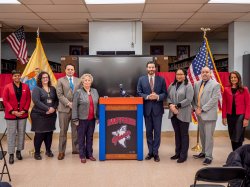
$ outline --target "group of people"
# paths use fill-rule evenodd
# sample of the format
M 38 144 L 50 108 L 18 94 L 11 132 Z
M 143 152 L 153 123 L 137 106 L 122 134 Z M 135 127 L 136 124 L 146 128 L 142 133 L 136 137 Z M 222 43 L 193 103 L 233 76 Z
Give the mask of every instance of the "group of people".
M 192 156 L 196 159 L 203 159 L 203 164 L 208 165 L 212 163 L 213 155 L 213 136 L 218 116 L 218 101 L 220 96 L 221 88 L 220 84 L 211 78 L 211 70 L 206 66 L 201 69 L 201 80 L 197 82 L 193 86 L 188 82 L 187 73 L 184 69 L 178 69 L 175 73 L 175 80 L 166 88 L 166 84 L 163 78 L 155 75 L 156 65 L 154 62 L 147 62 L 147 75 L 139 78 L 137 88 L 137 92 L 139 96 L 143 97 L 144 101 L 144 115 L 146 130 L 146 134 L 148 149 L 148 153 L 144 160 L 149 160 L 153 157 L 156 162 L 160 162 L 159 151 L 161 139 L 161 135 L 162 117 L 164 112 L 163 101 L 167 98 L 169 106 L 169 119 L 171 119 L 175 134 L 175 153 L 171 158 L 171 160 L 177 160 L 177 163 L 182 163 L 186 161 L 188 156 L 189 142 L 189 124 L 192 119 L 192 112 L 195 112 L 198 121 L 200 137 L 202 146 L 202 150 L 200 154 Z M 248 126 L 250 115 L 250 99 L 249 92 L 247 87 L 243 87 L 241 77 L 237 71 L 232 71 L 229 76 L 230 87 L 225 88 L 223 95 L 222 112 L 223 124 L 228 126 L 229 135 L 231 140 L 232 148 L 234 150 L 240 147 L 244 140 L 244 133 L 246 126 Z
M 15 147 L 17 147 L 16 156 L 17 160 L 22 160 L 21 152 L 24 148 L 25 130 L 29 107 L 32 99 L 34 105 L 30 113 L 31 121 L 31 131 L 35 132 L 34 142 L 35 152 L 34 157 L 37 161 L 42 159 L 41 152 L 41 146 L 44 141 L 46 149 L 46 156 L 53 157 L 54 155 L 51 148 L 57 115 L 58 110 L 60 131 L 58 160 L 63 160 L 65 156 L 69 124 L 71 124 L 72 150 L 72 154 L 79 154 L 81 163 L 86 163 L 86 159 L 96 161 L 93 155 L 93 136 L 95 128 L 95 124 L 98 123 L 98 104 L 99 98 L 98 91 L 91 87 L 94 77 L 90 74 L 83 74 L 80 79 L 74 76 L 75 68 L 73 64 L 67 64 L 65 70 L 66 76 L 59 79 L 55 88 L 51 84 L 51 78 L 47 72 L 41 72 L 37 78 L 37 85 L 33 90 L 31 95 L 28 85 L 21 82 L 21 73 L 13 70 L 12 75 L 13 82 L 5 86 L 3 93 L 3 101 L 5 108 L 5 117 L 7 125 L 7 135 L 8 143 L 9 163 L 13 165 L 14 159 Z M 197 116 L 202 146 L 202 150 L 200 154 L 193 156 L 197 159 L 203 158 L 203 165 L 208 165 L 212 163 L 213 141 L 213 136 L 217 120 L 218 100 L 220 95 L 221 87 L 219 83 L 211 79 L 211 70 L 207 67 L 203 67 L 201 73 L 201 80 L 195 83 L 194 87 L 188 82 L 187 73 L 184 69 L 177 69 L 174 82 L 167 87 L 165 81 L 162 77 L 156 75 L 156 64 L 153 62 L 148 62 L 146 67 L 147 71 L 147 75 L 140 77 L 137 86 L 137 90 L 138 96 L 143 97 L 144 103 L 143 108 L 145 122 L 148 153 L 144 160 L 149 160 L 153 157 L 156 162 L 160 162 L 159 149 L 161 141 L 161 133 L 162 119 L 164 112 L 163 102 L 167 100 L 169 107 L 169 119 L 171 119 L 175 134 L 175 153 L 170 160 L 177 160 L 177 163 L 182 163 L 186 161 L 188 156 L 189 142 L 189 127 L 192 117 L 192 111 Z M 249 92 L 247 87 L 243 87 L 240 74 L 236 71 L 230 72 L 229 81 L 231 86 L 225 89 L 223 93 L 222 114 L 223 124 L 228 126 L 229 133 L 233 151 L 241 146 L 244 139 L 244 131 L 249 122 L 250 114 L 250 105 Z M 18 142 L 16 146 L 16 137 Z
M 35 152 L 34 157 L 37 160 L 42 160 L 41 151 L 41 146 L 44 141 L 46 150 L 45 155 L 52 158 L 54 155 L 51 148 L 53 137 L 53 132 L 56 128 L 57 110 L 59 115 L 60 134 L 59 141 L 59 149 L 58 160 L 64 159 L 65 155 L 67 139 L 67 131 L 71 122 L 72 146 L 72 154 L 79 154 L 82 163 L 86 163 L 86 158 L 92 161 L 96 160 L 93 156 L 93 135 L 95 127 L 95 123 L 98 122 L 98 111 L 97 113 L 99 96 L 97 90 L 91 87 L 93 80 L 92 74 L 83 74 L 81 78 L 74 77 L 75 69 L 74 65 L 68 64 L 65 69 L 66 76 L 59 79 L 56 87 L 51 85 L 51 78 L 48 73 L 44 71 L 38 74 L 36 87 L 32 91 L 32 95 L 27 84 L 21 82 L 21 75 L 20 71 L 12 70 L 12 78 L 13 82 L 5 86 L 3 93 L 3 101 L 5 109 L 5 117 L 7 125 L 7 135 L 9 159 L 10 164 L 14 164 L 14 156 L 16 144 L 16 136 L 17 138 L 17 144 L 16 157 L 18 160 L 22 160 L 21 152 L 24 148 L 25 131 L 29 108 L 32 100 L 34 106 L 33 106 L 30 114 L 31 120 L 31 131 L 35 132 L 34 143 Z

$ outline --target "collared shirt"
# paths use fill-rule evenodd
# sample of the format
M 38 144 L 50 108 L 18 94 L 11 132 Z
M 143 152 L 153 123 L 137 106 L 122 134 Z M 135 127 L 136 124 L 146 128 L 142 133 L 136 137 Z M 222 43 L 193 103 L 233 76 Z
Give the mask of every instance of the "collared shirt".
M 206 85 L 208 81 L 209 83 L 210 78 L 209 80 L 205 81 L 202 80 L 200 87 L 200 89 L 202 85 L 204 82 L 204 88 Z
M 152 75 L 148 75 L 149 82 L 150 84 L 150 80 L 151 76 L 153 80 L 153 85 L 155 82 L 155 73 L 154 75 L 150 76 Z
M 70 78 L 71 78 L 73 84 L 74 84 L 73 79 L 74 79 L 73 76 L 69 77 L 69 76 L 66 75 L 67 78 L 70 82 Z

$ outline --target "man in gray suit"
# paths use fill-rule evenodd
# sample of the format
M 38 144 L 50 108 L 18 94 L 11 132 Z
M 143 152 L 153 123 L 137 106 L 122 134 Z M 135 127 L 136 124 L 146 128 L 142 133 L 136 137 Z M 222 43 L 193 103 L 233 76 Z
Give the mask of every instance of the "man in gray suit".
M 211 79 L 211 70 L 207 67 L 203 67 L 201 73 L 202 80 L 199 81 L 195 83 L 194 88 L 194 95 L 193 106 L 198 119 L 198 121 L 200 136 L 202 147 L 202 152 L 198 155 L 194 155 L 194 158 L 198 159 L 199 158 L 205 158 L 204 162 L 203 160 L 203 165 L 208 165 L 212 163 L 213 141 L 213 136 L 216 124 L 217 118 L 217 114 L 218 102 L 220 91 L 220 86 L 218 82 L 214 80 Z
M 80 88 L 81 83 L 79 78 L 73 76 L 75 72 L 75 66 L 71 64 L 67 64 L 65 68 L 65 70 L 66 76 L 59 79 L 57 85 L 56 89 L 58 98 L 59 98 L 59 107 L 58 105 L 59 119 L 60 132 L 59 141 L 59 151 L 58 160 L 60 160 L 64 159 L 65 155 L 66 146 L 67 140 L 67 133 L 70 121 L 71 123 L 72 147 L 72 154 L 79 154 L 78 145 L 76 126 L 76 124 L 72 121 L 71 116 L 72 118 L 72 106 L 73 96 L 76 91 Z

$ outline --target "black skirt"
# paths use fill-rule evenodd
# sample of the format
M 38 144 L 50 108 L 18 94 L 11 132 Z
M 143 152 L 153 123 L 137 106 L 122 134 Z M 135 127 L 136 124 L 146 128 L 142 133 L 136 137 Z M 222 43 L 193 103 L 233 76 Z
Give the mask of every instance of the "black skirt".
M 31 131 L 38 132 L 50 132 L 55 130 L 55 125 L 57 116 L 56 112 L 52 113 L 53 114 L 48 114 L 40 113 L 32 111 L 30 115 L 31 117 L 32 123 L 31 127 Z
M 243 127 L 244 114 L 240 115 L 231 115 L 227 114 L 227 118 L 228 128 L 229 134 L 231 141 L 236 142 L 243 142 L 244 140 L 245 127 Z

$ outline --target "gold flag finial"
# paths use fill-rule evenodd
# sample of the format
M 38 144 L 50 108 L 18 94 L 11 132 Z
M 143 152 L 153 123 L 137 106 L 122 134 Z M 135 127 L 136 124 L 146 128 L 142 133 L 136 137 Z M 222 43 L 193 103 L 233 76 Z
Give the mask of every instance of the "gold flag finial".
M 202 26 L 201 30 L 202 30 L 204 34 L 203 35 L 204 39 L 206 36 L 207 31 L 210 31 L 212 29 L 208 28 L 203 28 Z

